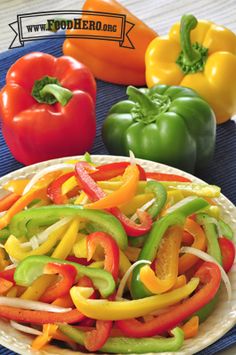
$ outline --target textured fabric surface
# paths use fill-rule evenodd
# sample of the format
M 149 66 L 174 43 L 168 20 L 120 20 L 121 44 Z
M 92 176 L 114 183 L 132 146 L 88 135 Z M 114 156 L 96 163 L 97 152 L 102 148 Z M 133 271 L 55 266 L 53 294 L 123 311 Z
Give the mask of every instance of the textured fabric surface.
M 235 205 L 236 201 L 236 190 L 234 185 L 236 169 L 236 125 L 233 120 L 222 125 L 217 128 L 217 139 L 216 150 L 214 159 L 207 169 L 196 174 L 199 177 L 210 183 L 218 185 L 222 187 L 222 191 Z M 116 102 L 125 98 L 125 87 L 109 84 L 98 80 L 97 101 L 97 133 L 95 143 L 91 153 L 98 154 L 108 154 L 102 142 L 100 133 L 102 123 L 109 107 Z M 61 46 L 62 40 L 56 40 L 54 41 L 43 41 L 27 45 L 22 49 L 16 49 L 0 54 L 0 88 L 4 85 L 5 75 L 8 68 L 16 59 L 29 52 L 34 51 L 40 51 L 49 53 L 57 56 L 61 56 Z M 0 132 L 0 176 L 17 169 L 23 166 L 14 160 L 4 142 Z M 221 339 L 203 351 L 197 354 L 206 355 L 215 354 L 219 351 L 227 348 L 236 343 L 236 326 Z M 13 354 L 12 352 L 0 346 L 0 354 Z

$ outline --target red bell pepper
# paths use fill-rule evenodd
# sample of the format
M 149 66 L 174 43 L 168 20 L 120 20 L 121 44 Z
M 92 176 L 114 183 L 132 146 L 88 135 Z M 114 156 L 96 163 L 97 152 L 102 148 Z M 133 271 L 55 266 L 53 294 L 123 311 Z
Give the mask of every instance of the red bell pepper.
M 87 266 L 91 264 L 92 261 L 89 261 L 85 258 L 78 258 L 72 255 L 71 255 L 67 257 L 66 260 L 77 263 L 81 265 Z M 86 286 L 89 287 L 91 286 Z
M 27 310 L 19 308 L 0 305 L 0 317 L 19 322 L 23 323 L 42 324 L 64 323 L 63 322 L 70 324 L 79 322 L 86 317 L 75 308 L 70 311 L 61 313 L 42 311 Z
M 44 274 L 59 274 L 61 278 L 60 277 L 59 281 L 52 285 L 48 287 L 42 296 L 41 295 L 40 301 L 48 303 L 50 303 L 56 299 L 64 296 L 69 292 L 75 281 L 75 279 L 77 275 L 77 271 L 74 266 L 67 264 L 48 263 L 44 269 Z
M 132 221 L 120 211 L 118 207 L 114 207 L 106 210 L 113 214 L 113 215 L 117 217 L 123 226 L 127 234 L 131 236 L 139 236 L 144 234 L 148 232 L 151 228 L 152 224 L 152 220 L 150 216 L 145 212 L 138 212 L 141 220 L 140 225 Z M 81 185 L 83 189 L 92 201 L 95 201 L 105 197 L 105 192 L 97 185 L 92 176 L 94 175 L 89 175 L 88 171 L 86 171 L 86 166 L 84 162 L 82 163 L 80 162 L 75 165 L 75 174 L 78 181 Z
M 112 321 L 107 321 L 97 320 L 96 323 L 96 328 L 88 332 L 86 332 L 85 340 L 84 344 L 87 350 L 95 352 L 96 351 L 100 349 L 105 343 L 110 335 L 112 327 Z
M 129 162 L 115 162 L 117 163 L 113 163 L 102 165 L 103 166 L 98 166 L 96 172 L 92 173 L 92 177 L 95 181 L 99 181 L 108 180 L 120 175 L 123 175 L 125 170 L 129 164 Z M 139 165 L 137 165 L 137 166 L 139 170 L 139 179 L 142 180 L 146 180 L 146 174 L 144 169 Z
M 10 281 L 5 279 L 5 278 L 0 277 L 0 295 L 4 294 L 6 292 L 14 285 L 13 282 Z
M 153 179 L 159 181 L 172 181 L 187 182 L 191 182 L 191 180 L 187 178 L 178 175 L 172 174 L 161 173 L 153 172 L 146 172 L 146 178 Z
M 118 278 L 119 266 L 119 248 L 116 242 L 109 234 L 102 232 L 94 232 L 87 236 L 87 258 L 88 260 L 92 259 L 92 257 L 98 245 L 102 246 L 104 249 L 105 254 L 104 269 L 112 274 L 113 277 L 116 282 Z
M 222 262 L 224 270 L 228 273 L 233 265 L 235 257 L 235 247 L 234 243 L 230 240 L 224 237 L 219 237 L 218 240 L 222 256 Z
M 11 152 L 16 159 L 26 165 L 58 157 L 82 154 L 86 151 L 90 150 L 95 136 L 96 121 L 95 116 L 95 105 L 96 85 L 93 75 L 86 66 L 72 58 L 64 56 L 57 58 L 45 53 L 33 52 L 22 57 L 13 64 L 7 73 L 5 86 L 0 93 L 0 115 L 2 119 L 2 131 L 6 142 Z
M 0 272 L 0 277 L 12 282 L 13 283 L 15 284 L 14 278 L 15 268 L 11 268 L 11 269 L 4 270 Z
M 0 199 L 0 212 L 3 212 L 9 209 L 20 197 L 19 195 L 13 192 L 11 192 L 11 193 L 5 196 Z
M 64 204 L 68 202 L 68 199 L 66 195 L 62 195 L 61 190 L 63 183 L 68 180 L 71 176 L 74 176 L 74 172 L 70 172 L 60 176 L 56 179 L 49 185 L 47 189 L 47 193 L 48 197 L 52 200 L 54 204 Z
M 175 307 L 171 310 L 158 316 L 147 322 L 142 322 L 136 319 L 130 319 L 115 321 L 118 327 L 126 336 L 139 338 L 144 337 L 149 337 L 164 333 L 174 328 L 212 300 L 220 287 L 221 279 L 221 273 L 219 267 L 215 263 L 205 262 L 194 275 L 199 278 L 203 286 L 198 291 L 189 298 Z

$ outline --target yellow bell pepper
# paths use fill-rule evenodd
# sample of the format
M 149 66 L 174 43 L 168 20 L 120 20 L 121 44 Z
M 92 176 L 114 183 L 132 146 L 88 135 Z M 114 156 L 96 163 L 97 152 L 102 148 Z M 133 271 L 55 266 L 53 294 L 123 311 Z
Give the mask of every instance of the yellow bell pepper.
M 191 15 L 184 15 L 181 20 L 181 24 L 177 23 L 171 29 L 168 36 L 155 38 L 149 45 L 145 54 L 146 70 L 146 81 L 149 88 L 157 84 L 176 85 L 184 86 L 193 89 L 203 98 L 208 102 L 213 109 L 218 123 L 223 123 L 232 117 L 236 112 L 236 35 L 226 28 L 207 21 L 197 21 L 195 17 Z
M 71 288 L 70 293 L 72 299 L 77 309 L 88 317 L 99 320 L 117 320 L 141 317 L 160 309 L 173 305 L 187 297 L 196 289 L 199 283 L 199 278 L 192 278 L 185 286 L 168 292 L 164 294 L 151 296 L 146 298 L 135 300 L 125 301 L 110 301 L 106 299 L 102 299 L 96 300 L 92 299 L 88 299 L 94 291 L 93 288 L 88 288 L 75 286 Z
M 179 252 L 181 244 L 182 236 L 182 228 L 178 226 L 170 228 L 164 236 L 157 253 L 156 260 L 156 275 L 149 265 L 143 266 L 140 271 L 140 279 L 147 289 L 154 294 L 163 293 L 171 289 L 175 284 L 177 280 L 178 272 Z

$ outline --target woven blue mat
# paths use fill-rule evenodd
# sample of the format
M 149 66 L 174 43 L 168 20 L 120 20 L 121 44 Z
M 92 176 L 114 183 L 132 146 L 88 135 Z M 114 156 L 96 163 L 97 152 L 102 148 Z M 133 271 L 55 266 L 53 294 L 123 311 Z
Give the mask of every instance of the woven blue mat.
M 233 120 L 217 127 L 217 135 L 215 155 L 213 160 L 207 169 L 197 172 L 196 176 L 204 180 L 209 183 L 219 185 L 222 189 L 222 193 L 236 205 L 236 190 L 235 185 L 236 163 L 236 124 Z M 103 144 L 101 137 L 101 126 L 109 108 L 115 103 L 127 97 L 125 93 L 126 89 L 124 86 L 120 86 L 107 83 L 101 81 L 97 81 L 97 132 L 95 142 L 91 154 L 109 154 Z M 27 53 L 34 51 L 39 51 L 48 53 L 57 56 L 62 55 L 61 49 L 62 39 L 39 41 L 27 45 L 23 48 L 10 50 L 0 54 L 0 89 L 5 83 L 5 76 L 8 69 L 18 58 Z M 6 145 L 0 130 L 0 177 L 10 172 L 22 167 L 22 165 L 13 158 Z M 220 351 L 230 347 L 236 343 L 236 326 L 222 338 L 206 349 L 198 353 L 198 355 L 208 355 L 215 354 Z M 0 354 L 11 355 L 15 353 L 0 346 Z

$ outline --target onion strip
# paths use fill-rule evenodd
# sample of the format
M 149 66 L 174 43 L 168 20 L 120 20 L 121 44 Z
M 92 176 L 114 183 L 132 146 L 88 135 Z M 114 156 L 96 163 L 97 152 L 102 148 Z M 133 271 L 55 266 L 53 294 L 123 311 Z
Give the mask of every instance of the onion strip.
M 180 207 L 184 206 L 186 204 L 195 199 L 197 199 L 197 197 L 195 196 L 189 196 L 176 203 L 166 210 L 166 215 L 173 212 Z
M 14 297 L 8 297 L 0 296 L 0 305 L 9 306 L 9 307 L 25 309 L 30 310 L 44 311 L 48 312 L 61 313 L 71 311 L 71 308 L 65 308 L 46 303 L 42 302 L 34 301 L 30 300 L 26 300 Z
M 123 294 L 124 292 L 125 286 L 133 270 L 137 265 L 142 264 L 151 264 L 151 262 L 147 260 L 139 260 L 137 261 L 129 267 L 129 268 L 125 273 L 120 282 L 116 295 L 116 299 L 118 300 L 122 299 Z
M 42 332 L 38 330 L 31 327 L 26 326 L 11 320 L 10 323 L 12 327 L 20 331 L 28 334 L 37 335 L 42 335 Z
M 230 281 L 227 274 L 221 265 L 210 255 L 198 249 L 191 247 L 183 247 L 180 249 L 180 253 L 187 253 L 192 254 L 196 256 L 205 261 L 211 262 L 216 264 L 219 268 L 221 273 L 222 280 L 224 281 L 228 296 L 228 300 L 230 301 L 232 296 L 232 290 L 231 286 Z

